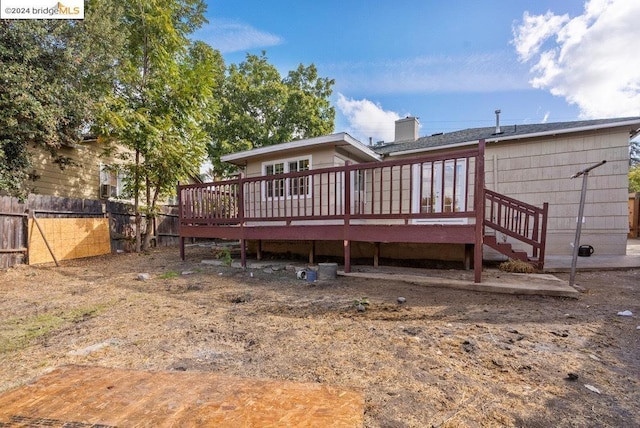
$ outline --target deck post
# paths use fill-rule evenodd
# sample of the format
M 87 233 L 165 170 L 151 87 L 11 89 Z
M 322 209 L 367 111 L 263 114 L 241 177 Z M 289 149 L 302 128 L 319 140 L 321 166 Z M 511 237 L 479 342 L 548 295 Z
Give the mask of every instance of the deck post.
M 344 218 L 344 271 L 347 273 L 351 272 L 351 246 L 349 224 L 351 220 L 351 161 L 346 161 L 344 165 L 344 188 L 342 193 L 344 196 L 343 202 Z
M 244 239 L 240 239 L 241 260 L 241 267 L 245 270 L 247 266 L 246 253 L 246 240 Z
M 474 256 L 474 283 L 481 283 L 482 272 L 483 250 L 484 223 L 485 209 L 484 178 L 485 166 L 484 164 L 485 140 L 481 139 L 478 143 L 478 155 L 476 159 L 474 207 L 475 213 L 475 233 Z
M 375 242 L 374 245 L 374 255 L 373 264 L 375 268 L 379 267 L 380 249 L 380 242 Z
M 350 254 L 350 241 L 346 239 L 344 241 L 344 272 L 346 273 L 350 273 L 351 269 Z
M 344 222 L 344 269 L 345 273 L 349 273 L 351 269 L 350 254 L 350 225 L 351 203 L 351 190 L 352 192 L 351 183 L 351 162 L 346 160 L 344 171 Z
M 464 255 L 464 270 L 470 270 L 473 264 L 474 254 L 473 250 L 474 246 L 469 244 L 465 244 Z
M 243 175 L 241 172 L 238 178 L 238 215 L 240 230 L 241 231 L 240 236 L 241 263 L 241 267 L 246 270 L 246 246 L 245 233 L 244 210 L 244 192 Z
M 315 240 L 312 240 L 311 243 L 309 251 L 309 264 L 313 265 L 314 264 L 315 256 Z
M 185 261 L 185 238 L 181 236 L 180 237 L 180 254 L 181 260 Z
M 262 260 L 262 240 L 258 240 L 257 243 L 257 248 L 256 257 L 258 261 Z

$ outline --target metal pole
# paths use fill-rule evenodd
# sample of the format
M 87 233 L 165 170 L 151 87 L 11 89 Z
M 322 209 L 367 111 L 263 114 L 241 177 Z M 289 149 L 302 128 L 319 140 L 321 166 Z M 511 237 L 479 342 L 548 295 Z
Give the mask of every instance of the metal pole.
M 584 210 L 585 201 L 586 197 L 587 183 L 588 176 L 590 171 L 606 163 L 606 160 L 603 161 L 576 173 L 570 178 L 572 179 L 583 175 L 583 180 L 577 223 L 575 239 L 574 240 L 572 261 L 569 285 L 573 287 L 575 283 L 576 268 L 578 255 Z
M 575 282 L 576 269 L 580 240 L 581 231 L 582 227 L 582 223 L 587 186 L 588 172 L 584 172 L 583 177 L 582 188 L 580 201 L 578 215 L 576 231 L 573 248 L 573 253 L 569 285 L 573 287 Z

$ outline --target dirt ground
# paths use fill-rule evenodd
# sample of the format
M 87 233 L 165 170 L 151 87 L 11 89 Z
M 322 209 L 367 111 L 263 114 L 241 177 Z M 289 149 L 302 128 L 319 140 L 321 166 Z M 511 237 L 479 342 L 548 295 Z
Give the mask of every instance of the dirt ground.
M 358 389 L 364 393 L 366 427 L 471 427 L 508 426 L 531 427 L 640 427 L 640 270 L 609 272 L 578 273 L 577 283 L 587 290 L 577 299 L 489 294 L 345 277 L 313 284 L 295 279 L 295 269 L 243 270 L 200 263 L 213 257 L 209 248 L 187 248 L 187 262 L 181 262 L 176 248 L 154 250 L 146 255 L 122 254 L 65 262 L 60 266 L 21 266 L 0 272 L 0 392 L 15 388 L 61 365 L 74 364 L 145 370 L 213 371 L 236 376 L 321 383 Z M 458 271 L 433 271 L 433 275 L 465 275 Z M 355 302 L 369 303 L 363 313 L 355 309 Z M 137 280 L 139 273 L 149 273 L 149 280 Z M 617 315 L 628 309 L 633 316 Z

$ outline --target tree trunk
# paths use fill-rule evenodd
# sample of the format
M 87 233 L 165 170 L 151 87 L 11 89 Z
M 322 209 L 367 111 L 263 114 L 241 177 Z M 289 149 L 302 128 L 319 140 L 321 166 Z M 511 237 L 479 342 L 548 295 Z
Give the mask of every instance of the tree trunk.
M 139 183 L 140 177 L 139 173 L 140 163 L 140 151 L 136 150 L 135 156 L 134 183 L 134 210 L 135 214 L 136 236 L 136 244 L 135 251 L 139 253 L 141 250 L 142 245 L 141 238 L 141 215 L 139 209 L 139 192 L 140 188 Z

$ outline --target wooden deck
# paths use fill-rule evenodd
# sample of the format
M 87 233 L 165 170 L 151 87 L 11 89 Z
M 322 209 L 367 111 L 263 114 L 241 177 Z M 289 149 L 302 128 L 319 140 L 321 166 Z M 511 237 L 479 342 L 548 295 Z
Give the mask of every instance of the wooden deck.
M 546 225 L 546 217 L 541 220 L 542 210 L 484 190 L 484 141 L 479 141 L 477 148 L 416 158 L 359 164 L 258 177 L 245 177 L 217 182 L 182 186 L 178 187 L 181 249 L 184 258 L 184 238 L 213 238 L 239 240 L 241 248 L 241 264 L 246 267 L 246 241 L 251 240 L 339 241 L 344 243 L 344 270 L 349 273 L 351 266 L 351 242 L 373 242 L 378 249 L 380 243 L 396 243 L 461 244 L 473 249 L 472 256 L 475 282 L 481 282 L 484 237 L 487 224 L 533 247 L 534 256 L 544 255 L 544 230 L 540 233 L 541 225 Z M 510 247 L 496 245 L 498 251 L 511 251 Z M 522 257 L 521 253 L 513 251 L 514 256 Z M 484 222 L 487 214 L 492 223 Z
M 33 383 L 0 395 L 0 427 L 46 426 L 51 427 L 303 427 L 311 426 L 326 427 L 359 427 L 363 426 L 364 408 L 363 395 L 356 391 L 323 385 L 241 378 L 212 373 L 178 372 L 146 372 L 95 367 L 65 366 L 41 377 Z

